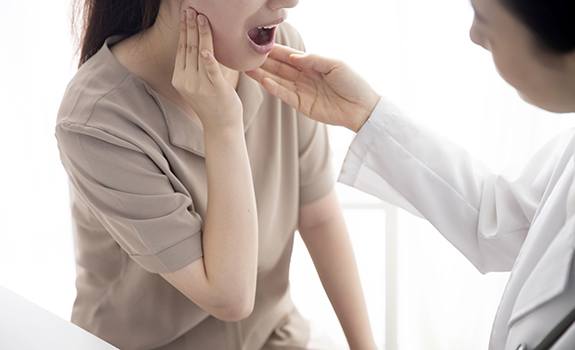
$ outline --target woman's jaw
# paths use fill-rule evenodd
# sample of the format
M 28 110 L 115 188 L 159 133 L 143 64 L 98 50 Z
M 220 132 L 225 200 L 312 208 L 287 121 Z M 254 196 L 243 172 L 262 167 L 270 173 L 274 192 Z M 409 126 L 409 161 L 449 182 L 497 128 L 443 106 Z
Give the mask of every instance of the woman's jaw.
M 247 25 L 240 27 L 242 29 L 231 30 L 225 26 L 218 26 L 217 23 L 212 24 L 212 28 L 214 35 L 214 47 L 216 59 L 222 64 L 231 69 L 239 71 L 245 71 L 252 70 L 262 65 L 274 46 L 279 25 L 285 21 L 285 14 L 279 17 L 268 19 L 264 18 Z

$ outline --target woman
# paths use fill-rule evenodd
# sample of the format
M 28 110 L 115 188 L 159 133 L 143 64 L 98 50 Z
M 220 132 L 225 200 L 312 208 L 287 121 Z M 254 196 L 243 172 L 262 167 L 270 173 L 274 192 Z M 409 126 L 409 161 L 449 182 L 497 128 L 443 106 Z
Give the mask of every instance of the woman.
M 71 321 L 122 349 L 308 349 L 308 326 L 292 304 L 289 292 L 289 264 L 295 228 L 301 232 L 352 349 L 372 349 L 374 343 L 351 248 L 331 178 L 326 127 L 297 115 L 240 72 L 260 66 L 276 40 L 302 50 L 303 44 L 294 29 L 283 23 L 287 8 L 295 6 L 298 0 L 247 0 L 231 3 L 225 0 L 143 0 L 137 1 L 85 0 L 80 69 L 69 84 L 59 111 L 56 131 L 62 162 L 70 178 L 77 261 L 77 294 Z
M 428 220 L 483 273 L 494 271 L 512 271 L 493 326 L 490 349 L 550 349 L 575 349 L 575 271 L 573 264 L 575 241 L 575 131 L 569 130 L 548 145 L 536 155 L 518 180 L 511 182 L 488 172 L 457 147 L 434 136 L 409 120 L 341 62 L 312 55 L 304 55 L 292 49 L 277 47 L 262 67 L 249 73 L 271 93 L 316 120 L 346 127 L 358 133 L 350 149 L 340 176 L 340 181 L 396 204 Z M 575 2 L 563 0 L 472 0 L 475 16 L 470 38 L 491 52 L 500 75 L 515 88 L 526 101 L 549 111 L 560 113 L 575 112 Z

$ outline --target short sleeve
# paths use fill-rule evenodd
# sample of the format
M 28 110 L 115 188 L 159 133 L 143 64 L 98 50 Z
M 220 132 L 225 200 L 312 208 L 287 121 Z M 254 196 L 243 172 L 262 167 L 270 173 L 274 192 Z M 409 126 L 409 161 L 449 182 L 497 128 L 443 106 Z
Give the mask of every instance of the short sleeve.
M 139 148 L 133 144 L 102 130 L 81 124 L 61 123 L 56 128 L 56 136 L 62 162 L 73 188 L 114 239 L 129 256 L 147 271 L 154 273 L 173 272 L 202 257 L 201 240 L 201 232 L 202 222 L 200 216 L 192 210 L 193 204 L 189 196 L 175 191 L 168 178 L 154 162 Z
M 333 189 L 335 181 L 332 171 L 331 164 L 331 155 L 328 135 L 327 126 L 312 120 L 300 114 L 298 118 L 299 165 L 300 183 L 300 207 L 322 198 Z

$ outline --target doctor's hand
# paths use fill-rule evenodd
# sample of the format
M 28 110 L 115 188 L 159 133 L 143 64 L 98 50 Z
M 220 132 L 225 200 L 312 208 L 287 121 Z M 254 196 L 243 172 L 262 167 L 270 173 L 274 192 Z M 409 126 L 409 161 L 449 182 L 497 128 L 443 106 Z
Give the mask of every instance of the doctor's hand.
M 369 117 L 380 99 L 379 95 L 357 74 L 343 62 L 314 55 L 308 55 L 288 47 L 280 45 L 276 45 L 263 65 L 257 69 L 246 73 L 261 84 L 269 93 L 279 98 L 284 102 L 312 119 L 329 124 L 343 126 L 357 132 Z
M 243 110 L 241 101 L 234 88 L 224 77 L 219 63 L 214 56 L 213 38 L 210 24 L 206 16 L 198 13 L 192 8 L 182 9 L 178 48 L 172 80 L 172 84 L 177 91 L 192 108 L 201 121 L 206 131 L 216 130 L 235 125 L 243 125 Z

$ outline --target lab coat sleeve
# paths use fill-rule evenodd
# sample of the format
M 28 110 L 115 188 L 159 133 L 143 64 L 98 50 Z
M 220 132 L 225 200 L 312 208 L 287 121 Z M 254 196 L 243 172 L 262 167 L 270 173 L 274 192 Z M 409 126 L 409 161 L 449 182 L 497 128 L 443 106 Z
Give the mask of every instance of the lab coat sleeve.
M 480 272 L 510 271 L 521 247 L 553 171 L 558 152 L 553 151 L 563 143 L 563 138 L 550 142 L 534 156 L 519 178 L 512 182 L 490 172 L 482 165 L 470 158 L 463 150 L 416 125 L 391 104 L 382 99 L 369 119 L 353 141 L 343 165 L 339 181 L 399 206 L 426 219 L 448 240 L 469 259 Z

